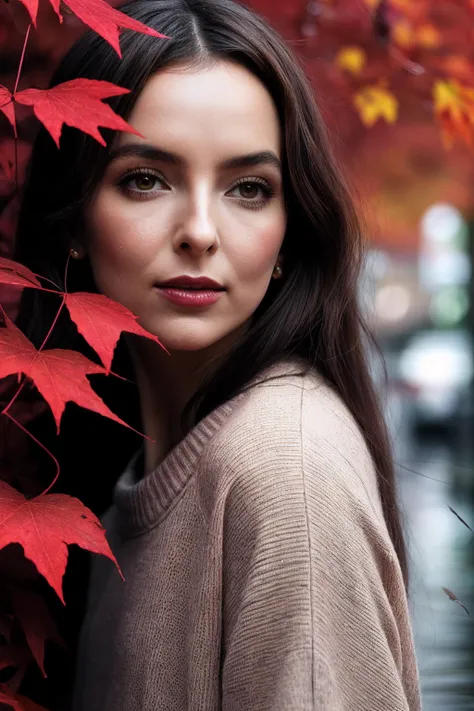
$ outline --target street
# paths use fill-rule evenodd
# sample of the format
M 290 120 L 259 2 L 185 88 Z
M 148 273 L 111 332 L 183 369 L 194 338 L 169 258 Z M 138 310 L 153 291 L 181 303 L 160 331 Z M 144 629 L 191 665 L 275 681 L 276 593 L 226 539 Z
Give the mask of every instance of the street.
M 451 445 L 438 435 L 423 441 L 417 440 L 409 433 L 399 429 L 395 436 L 401 502 L 405 513 L 411 568 L 411 605 L 422 690 L 424 711 L 460 711 L 474 708 L 474 534 L 450 511 L 449 506 L 474 529 L 474 490 L 472 456 L 469 452 L 469 437 L 465 438 L 466 444 Z M 471 616 L 456 602 L 450 599 L 441 588 L 448 588 L 468 609 Z

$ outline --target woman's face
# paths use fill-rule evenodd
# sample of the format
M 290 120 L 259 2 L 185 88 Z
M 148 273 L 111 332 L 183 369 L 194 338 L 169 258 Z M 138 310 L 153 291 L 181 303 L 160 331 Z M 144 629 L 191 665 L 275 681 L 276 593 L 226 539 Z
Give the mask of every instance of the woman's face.
M 159 72 L 148 81 L 128 121 L 143 137 L 121 132 L 112 149 L 109 163 L 86 216 L 87 233 L 84 241 L 98 289 L 134 312 L 146 329 L 157 335 L 168 350 L 200 350 L 230 339 L 243 328 L 264 297 L 283 241 L 286 225 L 281 169 L 281 138 L 279 120 L 271 98 L 264 86 L 247 70 L 228 61 L 200 70 L 179 67 Z M 211 278 L 223 287 L 214 302 L 203 305 L 175 302 L 176 292 L 166 292 L 156 286 L 182 275 Z

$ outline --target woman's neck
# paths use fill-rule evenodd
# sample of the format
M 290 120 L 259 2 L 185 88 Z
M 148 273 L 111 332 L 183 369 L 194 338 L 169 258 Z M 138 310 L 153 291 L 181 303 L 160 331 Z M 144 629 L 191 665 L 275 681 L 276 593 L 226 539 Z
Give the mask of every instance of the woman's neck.
M 129 335 L 128 344 L 134 366 L 140 401 L 142 425 L 143 432 L 149 439 L 145 440 L 145 473 L 152 471 L 185 436 L 181 426 L 181 418 L 185 406 L 198 389 L 204 377 L 215 370 L 232 347 L 251 325 L 249 321 L 210 346 L 199 350 L 178 350 L 168 353 L 154 341 Z
M 145 474 L 153 470 L 182 439 L 186 433 L 182 430 L 181 417 L 186 404 L 197 390 L 213 359 L 202 351 L 176 351 L 169 355 L 157 344 L 144 339 L 135 339 L 129 343 L 140 400 L 142 431 L 149 439 L 145 440 L 145 455 L 144 468 Z

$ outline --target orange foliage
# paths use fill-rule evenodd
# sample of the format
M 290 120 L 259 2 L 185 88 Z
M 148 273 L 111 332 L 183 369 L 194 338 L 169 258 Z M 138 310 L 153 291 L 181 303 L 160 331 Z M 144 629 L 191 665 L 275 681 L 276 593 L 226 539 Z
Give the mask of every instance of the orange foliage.
M 361 183 L 382 228 L 374 227 L 377 242 L 405 249 L 416 249 L 419 217 L 427 206 L 425 196 L 435 201 L 452 197 L 457 206 L 470 211 L 474 206 L 470 187 L 474 182 L 474 173 L 463 147 L 472 148 L 474 136 L 473 100 L 474 80 L 474 0 L 295 0 L 284 13 L 277 3 L 267 0 L 251 0 L 252 6 L 270 18 L 290 40 L 300 39 L 297 47 L 315 87 L 318 99 L 335 139 L 335 147 L 358 187 Z M 402 162 L 404 166 L 404 179 L 395 193 L 390 186 L 397 182 L 397 167 Z M 434 168 L 427 172 L 421 167 L 427 160 Z

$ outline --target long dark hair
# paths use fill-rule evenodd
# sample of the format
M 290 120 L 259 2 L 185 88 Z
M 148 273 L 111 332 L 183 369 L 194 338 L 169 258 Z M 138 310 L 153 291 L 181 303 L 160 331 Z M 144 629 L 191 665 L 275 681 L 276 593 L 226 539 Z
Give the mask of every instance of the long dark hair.
M 108 81 L 130 89 L 131 93 L 109 101 L 117 113 L 126 118 L 151 74 L 176 63 L 200 64 L 222 60 L 235 61 L 256 75 L 271 94 L 281 122 L 284 145 L 284 189 L 288 218 L 283 247 L 285 278 L 271 286 L 255 314 L 251 328 L 189 402 L 184 415 L 193 424 L 245 387 L 249 380 L 266 367 L 288 355 L 300 355 L 309 368 L 321 373 L 345 402 L 362 431 L 376 467 L 384 516 L 408 586 L 406 550 L 396 492 L 394 467 L 387 430 L 369 372 L 365 344 L 368 333 L 361 316 L 357 296 L 358 275 L 363 255 L 363 238 L 352 201 L 330 149 L 326 131 L 307 78 L 281 37 L 258 15 L 232 0 L 138 0 L 122 7 L 123 12 L 172 38 L 158 39 L 128 31 L 121 36 L 122 59 L 98 36 L 89 31 L 73 46 L 54 75 L 51 85 L 81 77 Z M 85 210 L 103 173 L 107 149 L 76 129 L 65 128 L 58 151 L 48 133 L 41 128 L 34 147 L 19 220 L 15 258 L 63 287 L 64 268 L 71 236 L 80 231 Z M 40 343 L 58 308 L 57 298 L 26 289 L 18 322 L 36 345 Z M 96 290 L 87 260 L 71 268 L 68 290 Z M 70 345 L 73 332 L 65 321 L 47 345 Z M 108 144 L 114 134 L 103 131 Z

